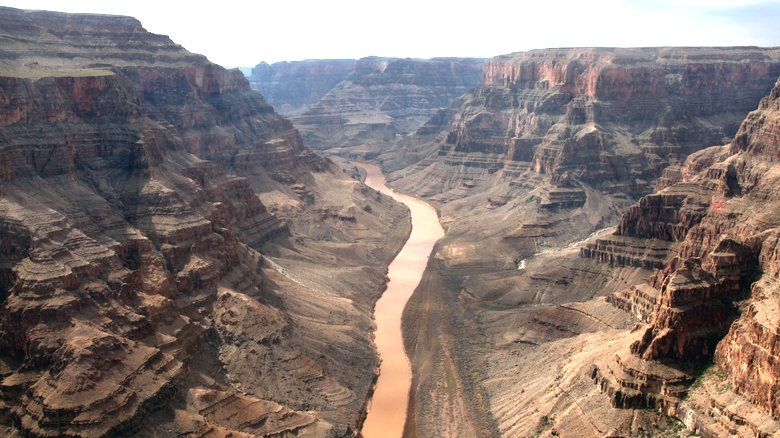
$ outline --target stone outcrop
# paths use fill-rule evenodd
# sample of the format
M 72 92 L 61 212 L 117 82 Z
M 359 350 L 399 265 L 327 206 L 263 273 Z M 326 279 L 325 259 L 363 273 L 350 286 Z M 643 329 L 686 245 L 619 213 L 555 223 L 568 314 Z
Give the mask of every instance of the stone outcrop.
M 449 115 L 449 120 L 431 120 L 419 134 L 442 132 L 429 148 L 437 147 L 440 162 L 450 166 L 470 165 L 482 167 L 484 162 L 493 161 L 498 169 L 514 167 L 517 162 L 529 164 L 532 171 L 548 175 L 553 185 L 568 181 L 579 181 L 607 191 L 639 195 L 649 192 L 665 167 L 679 162 L 696 149 L 729 142 L 744 117 L 771 88 L 780 71 L 780 52 L 776 49 L 746 48 L 647 48 L 643 49 L 559 49 L 539 50 L 496 57 L 485 63 L 483 82 L 456 103 L 460 107 Z
M 780 148 L 780 82 L 746 119 L 731 145 L 710 148 L 691 155 L 677 173 L 678 182 L 644 198 L 624 215 L 615 235 L 676 242 L 676 255 L 642 285 L 613 295 L 608 301 L 650 323 L 629 349 L 641 362 L 636 367 L 651 367 L 660 360 L 672 360 L 683 363 L 714 356 L 715 363 L 723 373 L 723 381 L 731 384 L 731 388 L 710 391 L 711 404 L 718 407 L 713 416 L 725 416 L 738 402 L 732 399 L 742 397 L 772 417 L 777 418 L 778 406 L 775 396 L 778 372 L 776 354 L 778 315 L 775 303 L 777 299 L 777 252 L 780 200 L 777 196 L 778 173 L 775 162 Z M 721 422 L 728 431 L 748 423 L 758 435 L 763 436 L 766 422 L 754 412 L 740 421 L 727 418 Z M 720 430 L 718 425 L 700 426 L 706 430 Z M 652 314 L 648 313 L 649 306 L 654 303 Z
M 376 157 L 393 172 L 389 178 L 393 187 L 422 196 L 438 207 L 447 232 L 429 268 L 429 280 L 414 294 L 418 304 L 406 322 L 420 333 L 437 333 L 436 343 L 422 349 L 423 335 L 410 342 L 419 400 L 413 411 L 416 430 L 431 431 L 443 423 L 453 429 L 478 423 L 485 416 L 472 406 L 473 416 L 447 404 L 452 394 L 474 394 L 496 422 L 484 425 L 485 435 L 528 436 L 664 436 L 663 426 L 676 427 L 651 407 L 678 419 L 702 436 L 721 436 L 730 430 L 766 436 L 778 431 L 769 407 L 774 389 L 772 339 L 775 328 L 770 287 L 755 286 L 759 277 L 771 284 L 765 273 L 777 216 L 774 204 L 776 163 L 771 145 L 777 131 L 771 115 L 775 92 L 761 104 L 760 112 L 748 114 L 778 81 L 778 50 L 753 48 L 694 49 L 565 49 L 536 51 L 497 58 L 486 65 L 485 82 L 436 115 L 404 143 L 424 159 L 414 166 L 399 166 L 393 149 Z M 589 335 L 569 320 L 539 318 L 555 305 L 581 309 L 580 316 L 607 324 Z M 698 379 L 713 353 L 726 381 L 705 395 Z M 729 103 L 714 103 L 712 93 L 728 96 Z M 751 295 L 763 297 L 759 306 L 744 300 Z M 619 315 L 631 320 L 618 325 Z
M 254 91 L 238 70 L 228 71 L 143 28 L 137 20 L 127 17 L 68 14 L 0 8 L 0 315 L 0 419 L 4 432 L 33 436 L 107 436 L 136 434 L 155 436 L 194 432 L 229 436 L 303 434 L 312 436 L 345 435 L 358 427 L 377 357 L 370 338 L 372 305 L 384 286 L 384 268 L 408 231 L 405 209 L 349 177 L 332 163 L 304 148 L 299 133 Z M 350 221 L 319 217 L 318 210 L 348 211 Z
M 583 48 L 538 50 L 496 57 L 485 64 L 483 82 L 432 118 L 411 137 L 375 157 L 390 173 L 388 180 L 397 189 L 423 197 L 441 208 L 443 220 L 452 221 L 451 232 L 490 241 L 495 257 L 522 260 L 550 246 L 565 246 L 615 222 L 621 236 L 638 240 L 616 244 L 604 242 L 597 248 L 584 248 L 583 255 L 622 265 L 662 268 L 666 254 L 642 246 L 644 237 L 677 244 L 707 211 L 712 189 L 725 194 L 736 193 L 734 184 L 735 166 L 712 170 L 711 187 L 672 186 L 713 163 L 717 157 L 707 155 L 689 167 L 682 167 L 686 157 L 705 147 L 730 142 L 743 119 L 771 89 L 780 73 L 780 51 L 775 48 L 728 47 L 724 48 L 641 48 L 633 49 Z M 472 232 L 471 222 L 454 219 L 458 211 L 476 211 L 484 206 L 504 213 L 489 219 L 489 225 Z M 403 156 L 425 158 L 412 167 L 403 166 Z M 547 223 L 545 229 L 530 234 L 528 224 Z M 657 187 L 670 189 L 633 203 Z M 502 199 L 500 208 L 492 201 Z
M 641 239 L 617 235 L 613 235 L 606 238 L 597 239 L 594 243 L 589 243 L 580 249 L 580 257 L 596 259 L 604 263 L 623 266 L 633 266 L 651 270 L 664 268 L 673 248 L 675 248 L 675 244 L 657 239 Z
M 595 364 L 591 369 L 590 377 L 609 398 L 612 407 L 621 409 L 642 408 L 656 408 L 667 413 L 674 409 L 681 398 L 686 394 L 687 388 L 694 380 L 693 376 L 674 367 L 657 364 L 650 366 L 641 363 L 641 360 L 631 355 L 617 356 L 612 360 L 606 360 L 602 368 Z
M 396 136 L 404 136 L 413 132 L 439 110 L 448 107 L 452 100 L 466 92 L 480 81 L 483 60 L 466 58 L 399 59 L 392 58 L 371 57 L 356 60 L 355 71 L 302 114 L 293 117 L 294 124 L 301 132 L 309 147 L 320 149 L 361 146 L 364 142 L 380 139 L 395 140 Z
M 3 180 L 5 194 L 0 202 L 4 229 L 3 242 L 15 256 L 4 261 L 9 275 L 3 287 L 9 292 L 2 306 L 2 355 L 19 362 L 2 380 L 3 412 L 21 431 L 40 436 L 67 434 L 97 436 L 138 430 L 145 411 L 167 403 L 186 372 L 188 353 L 202 345 L 210 326 L 197 311 L 215 299 L 218 282 L 239 263 L 237 232 L 243 222 L 268 223 L 251 235 L 262 240 L 267 233 L 284 226 L 264 208 L 245 179 L 233 177 L 185 152 L 182 143 L 168 130 L 146 117 L 132 83 L 117 71 L 109 75 L 37 79 L 5 78 L 4 90 L 11 101 L 47 102 L 50 108 L 22 107 L 25 117 L 4 125 L 2 160 L 11 170 Z M 106 99 L 103 89 L 113 90 L 125 98 Z M 186 175 L 201 176 L 201 185 Z
M 748 224 L 739 224 L 734 231 L 752 252 L 759 266 L 761 278 L 751 285 L 750 295 L 751 301 L 738 320 L 732 325 L 726 338 L 720 342 L 715 353 L 715 361 L 724 370 L 737 393 L 746 395 L 751 401 L 774 416 L 778 416 L 778 402 L 775 394 L 778 389 L 778 377 L 776 345 L 778 341 L 778 315 L 774 306 L 777 300 L 778 254 L 777 250 L 778 234 L 775 223 L 764 223 L 765 217 L 776 218 L 777 204 L 776 167 L 772 163 L 777 160 L 780 147 L 780 83 L 769 96 L 762 101 L 759 109 L 749 115 L 728 151 L 732 153 L 741 192 L 755 202 L 756 213 L 750 215 Z
M 351 59 L 337 60 L 310 60 L 287 62 L 278 62 L 270 65 L 262 61 L 253 68 L 249 77 L 251 87 L 262 94 L 268 102 L 281 114 L 288 117 L 305 112 L 309 107 L 317 102 L 355 70 L 356 61 Z

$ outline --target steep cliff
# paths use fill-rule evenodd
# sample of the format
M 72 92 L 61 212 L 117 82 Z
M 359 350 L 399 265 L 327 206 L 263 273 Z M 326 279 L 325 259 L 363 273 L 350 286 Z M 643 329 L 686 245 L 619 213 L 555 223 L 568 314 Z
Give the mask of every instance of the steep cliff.
M 676 256 L 665 269 L 656 273 L 647 283 L 659 290 L 659 301 L 653 312 L 652 324 L 641 339 L 632 346 L 632 352 L 646 359 L 674 358 L 680 360 L 688 360 L 715 354 L 715 361 L 732 384 L 735 392 L 743 395 L 772 416 L 776 416 L 778 407 L 773 394 L 778 391 L 775 347 L 778 315 L 775 310 L 777 269 L 776 247 L 778 236 L 780 200 L 777 195 L 778 172 L 774 163 L 780 156 L 780 81 L 777 86 L 745 120 L 733 142 L 727 146 L 705 150 L 690 157 L 683 168 L 682 181 L 653 196 L 663 197 L 670 191 L 688 194 L 682 203 L 697 206 L 702 211 L 691 222 L 669 217 L 664 221 L 676 224 L 681 232 L 665 238 L 681 241 Z M 625 215 L 618 233 L 633 233 L 632 225 L 642 222 L 660 224 L 661 220 L 644 213 Z M 737 308 L 735 302 L 750 298 Z
M 494 58 L 485 65 L 483 85 L 475 91 L 474 98 L 450 129 L 442 152 L 500 154 L 502 161 L 529 162 L 534 171 L 551 175 L 552 182 L 560 182 L 566 173 L 575 180 L 597 184 L 627 184 L 629 189 L 641 192 L 649 189 L 642 181 L 657 178 L 664 167 L 700 148 L 721 143 L 733 136 L 745 115 L 769 89 L 778 73 L 778 51 L 773 49 L 737 48 L 671 49 L 580 49 L 536 51 Z
M 485 64 L 483 83 L 432 118 L 402 145 L 407 154 L 426 157 L 412 166 L 404 167 L 389 177 L 396 188 L 425 197 L 442 206 L 444 213 L 465 208 L 488 208 L 505 213 L 488 230 L 479 230 L 513 246 L 517 258 L 523 258 L 544 248 L 544 244 L 563 244 L 586 235 L 607 224 L 616 223 L 623 211 L 642 195 L 648 194 L 659 181 L 671 183 L 685 158 L 701 148 L 730 142 L 744 117 L 771 88 L 780 72 L 780 50 L 756 48 L 648 48 L 644 49 L 549 49 L 496 57 Z M 401 165 L 393 150 L 377 157 L 389 171 Z
M 759 113 L 748 114 L 772 88 L 780 75 L 777 49 L 713 48 L 709 49 L 569 49 L 537 51 L 498 58 L 485 64 L 485 82 L 439 113 L 404 143 L 425 159 L 391 173 L 393 187 L 425 197 L 439 208 L 447 234 L 439 243 L 423 284 L 413 297 L 404 316 L 406 342 L 414 372 L 415 405 L 409 409 L 408 436 L 445 428 L 454 434 L 492 436 L 664 436 L 674 432 L 676 418 L 701 435 L 771 436 L 780 430 L 780 423 L 767 413 L 772 384 L 770 334 L 774 325 L 758 313 L 771 314 L 768 302 L 749 307 L 744 302 L 761 269 L 764 245 L 776 223 L 771 186 L 774 173 L 770 143 L 778 135 L 767 109 L 774 96 L 762 101 Z M 390 170 L 400 167 L 398 160 L 390 152 L 376 157 Z M 715 362 L 730 365 L 702 370 L 715 351 Z M 641 198 L 655 186 L 659 191 Z
M 667 256 L 656 260 L 656 269 L 645 282 L 607 296 L 607 301 L 632 314 L 648 325 L 638 324 L 612 358 L 594 359 L 591 377 L 616 408 L 656 407 L 684 421 L 688 428 L 705 436 L 775 436 L 780 430 L 775 399 L 777 373 L 775 347 L 777 340 L 776 254 L 779 202 L 777 198 L 778 173 L 774 162 L 778 159 L 780 106 L 780 80 L 770 94 L 761 101 L 757 110 L 748 115 L 730 145 L 709 148 L 691 155 L 681 167 L 667 174 L 655 193 L 644 197 L 624 214 L 613 236 L 597 240 L 581 250 L 582 257 L 615 263 L 628 251 L 605 242 L 631 242 L 637 247 L 667 245 Z M 713 356 L 715 364 L 702 370 Z
M 355 71 L 302 114 L 295 116 L 293 121 L 310 147 L 321 149 L 362 146 L 366 141 L 373 144 L 359 149 L 364 152 L 375 153 L 381 150 L 376 142 L 392 143 L 398 137 L 409 134 L 425 123 L 437 110 L 447 107 L 454 98 L 464 93 L 480 81 L 483 60 L 466 58 L 399 59 L 393 58 L 369 57 L 355 61 Z
M 279 117 L 238 71 L 227 71 L 142 28 L 133 18 L 0 9 L 0 232 L 0 416 L 5 432 L 41 436 L 166 435 L 184 433 L 226 435 L 347 435 L 358 426 L 377 357 L 370 338 L 372 306 L 384 286 L 384 268 L 408 232 L 405 209 L 352 179 L 333 164 L 305 149 L 292 123 Z
M 281 114 L 287 117 L 293 116 L 306 111 L 309 107 L 317 102 L 355 70 L 356 60 L 310 60 L 287 62 L 278 62 L 271 65 L 264 62 L 256 65 L 248 78 L 253 89 L 261 93 L 270 104 Z

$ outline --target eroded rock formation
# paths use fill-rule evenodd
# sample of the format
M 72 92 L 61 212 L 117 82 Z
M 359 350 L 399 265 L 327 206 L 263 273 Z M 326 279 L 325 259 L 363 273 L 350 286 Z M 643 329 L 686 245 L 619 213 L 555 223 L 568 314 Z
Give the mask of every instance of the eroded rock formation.
M 486 63 L 482 83 L 458 102 L 459 108 L 447 116 L 432 119 L 422 132 L 441 133 L 434 142 L 441 162 L 449 165 L 483 167 L 493 171 L 504 168 L 510 171 L 523 163 L 533 171 L 548 175 L 554 184 L 576 181 L 596 186 L 603 190 L 637 194 L 647 193 L 664 168 L 701 148 L 730 141 L 744 117 L 769 90 L 780 71 L 780 53 L 776 49 L 738 48 L 662 49 L 563 49 L 534 51 L 496 57 Z
M 438 245 L 425 282 L 407 307 L 407 346 L 411 353 L 417 404 L 410 409 L 410 428 L 421 433 L 443 427 L 451 431 L 511 436 L 662 436 L 675 427 L 671 416 L 705 437 L 735 434 L 770 436 L 780 430 L 769 403 L 773 380 L 770 318 L 750 315 L 768 314 L 766 273 L 776 215 L 773 197 L 775 124 L 772 118 L 776 91 L 762 101 L 780 76 L 777 49 L 718 48 L 710 49 L 573 49 L 538 51 L 494 59 L 486 65 L 485 82 L 433 118 L 405 145 L 426 158 L 404 169 L 390 153 L 378 156 L 389 169 L 402 168 L 391 175 L 393 187 L 423 196 L 439 207 L 448 234 Z M 725 107 L 712 101 L 712 92 L 731 97 Z M 763 304 L 745 304 L 751 293 Z M 705 368 L 715 352 L 716 367 Z M 742 119 L 761 101 L 760 110 Z M 423 341 L 436 332 L 436 343 Z M 658 192 L 638 198 L 656 186 Z
M 362 146 L 364 142 L 394 142 L 397 136 L 405 136 L 424 124 L 436 111 L 449 106 L 452 100 L 464 93 L 479 82 L 482 74 L 482 59 L 463 58 L 401 59 L 392 58 L 368 57 L 355 61 L 355 71 L 302 114 L 295 116 L 293 121 L 302 134 L 308 146 L 319 149 Z
M 694 221 L 677 220 L 684 232 L 679 238 L 682 243 L 670 265 L 650 279 L 649 283 L 660 290 L 660 300 L 654 312 L 652 325 L 643 339 L 632 348 L 635 353 L 649 359 L 672 357 L 680 359 L 711 355 L 717 344 L 716 363 L 723 368 L 738 393 L 745 394 L 757 404 L 774 415 L 777 408 L 773 400 L 775 370 L 769 364 L 773 356 L 772 326 L 779 317 L 765 306 L 773 300 L 776 258 L 775 254 L 778 202 L 776 194 L 777 172 L 773 163 L 777 159 L 780 142 L 777 132 L 780 121 L 780 83 L 744 122 L 734 141 L 728 146 L 706 150 L 689 158 L 684 169 L 682 182 L 664 190 L 660 194 L 685 187 L 687 192 L 707 195 L 698 199 L 704 209 Z M 735 323 L 730 323 L 737 312 L 732 303 L 749 295 L 750 300 Z
M 278 62 L 271 65 L 264 62 L 256 65 L 248 78 L 253 89 L 261 93 L 270 104 L 281 114 L 288 117 L 305 112 L 309 107 L 317 102 L 355 70 L 356 60 L 310 60 L 287 62 Z
M 347 435 L 358 427 L 377 357 L 370 340 L 372 305 L 384 286 L 384 267 L 408 232 L 405 209 L 352 179 L 331 162 L 305 149 L 292 123 L 279 117 L 237 70 L 228 71 L 184 50 L 165 36 L 150 34 L 133 18 L 0 9 L 0 264 L 0 417 L 3 433 L 42 436 L 166 435 L 188 433 L 230 436 L 301 434 L 315 436 Z
M 778 315 L 776 311 L 776 251 L 779 203 L 776 195 L 778 178 L 775 162 L 780 141 L 777 133 L 780 117 L 780 85 L 779 81 L 773 90 L 746 119 L 730 145 L 706 149 L 692 155 L 656 193 L 645 197 L 623 216 L 614 235 L 628 238 L 671 242 L 676 248 L 674 257 L 643 284 L 614 294 L 607 300 L 650 324 L 638 331 L 637 338 L 622 353 L 625 379 L 615 372 L 604 373 L 596 366 L 592 377 L 612 398 L 612 406 L 624 407 L 627 395 L 634 398 L 630 403 L 657 407 L 686 421 L 689 428 L 709 437 L 728 434 L 771 436 L 778 432 L 776 393 L 776 330 Z M 635 382 L 639 374 L 647 375 L 643 382 L 658 380 L 671 369 L 687 368 L 689 382 L 675 392 L 643 386 Z M 702 373 L 689 366 L 714 356 L 715 365 Z M 601 366 L 614 367 L 616 362 L 607 360 Z M 628 350 L 634 356 L 626 362 Z M 698 384 L 689 386 L 695 376 Z
M 492 255 L 479 254 L 500 265 L 507 257 L 519 261 L 550 246 L 565 245 L 607 225 L 617 223 L 625 210 L 631 207 L 631 215 L 641 216 L 645 210 L 654 212 L 652 228 L 647 219 L 619 225 L 634 228 L 621 233 L 623 242 L 605 242 L 601 245 L 628 250 L 611 262 L 638 264 L 654 249 L 627 248 L 645 245 L 635 239 L 651 236 L 663 241 L 677 242 L 702 214 L 704 206 L 684 191 L 645 198 L 637 207 L 631 205 L 658 184 L 669 186 L 686 176 L 681 166 L 686 156 L 702 148 L 730 142 L 744 117 L 771 88 L 780 72 L 780 52 L 776 49 L 746 48 L 649 48 L 645 49 L 556 49 L 533 51 L 497 57 L 485 63 L 484 82 L 432 118 L 400 147 L 377 156 L 388 171 L 402 167 L 404 159 L 397 156 L 400 149 L 409 156 L 426 157 L 412 166 L 402 168 L 388 177 L 396 188 L 419 195 L 442 207 L 444 221 L 452 221 L 452 232 L 491 240 Z M 458 210 L 484 208 L 490 226 L 475 231 L 469 221 L 456 221 Z M 734 169 L 723 168 L 719 177 L 725 194 L 732 192 Z M 651 264 L 660 267 L 665 256 L 660 250 Z M 588 253 L 597 258 L 611 257 L 598 249 Z

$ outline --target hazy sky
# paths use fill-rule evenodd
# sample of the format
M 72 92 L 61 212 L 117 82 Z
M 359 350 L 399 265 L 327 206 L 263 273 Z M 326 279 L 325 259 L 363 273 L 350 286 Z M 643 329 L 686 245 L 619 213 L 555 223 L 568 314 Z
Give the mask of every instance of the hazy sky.
M 399 57 L 470 56 L 485 57 L 538 48 L 590 46 L 705 46 L 740 45 L 780 46 L 780 0 L 616 0 L 594 1 L 572 0 L 482 0 L 465 2 L 422 0 L 365 1 L 351 0 L 279 0 L 184 2 L 140 0 L 109 1 L 105 0 L 0 0 L 1 5 L 19 8 L 129 15 L 138 18 L 148 31 L 167 35 L 190 51 L 206 55 L 212 61 L 225 66 L 252 66 L 260 62 L 322 58 L 357 58 L 373 55 Z

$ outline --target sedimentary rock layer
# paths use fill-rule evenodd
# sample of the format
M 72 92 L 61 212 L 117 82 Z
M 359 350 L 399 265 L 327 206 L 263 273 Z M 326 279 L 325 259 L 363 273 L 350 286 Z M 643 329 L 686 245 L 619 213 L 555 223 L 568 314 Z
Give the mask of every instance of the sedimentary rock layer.
M 485 64 L 484 82 L 456 100 L 450 108 L 435 115 L 417 133 L 375 157 L 388 170 L 399 169 L 388 177 L 395 188 L 421 196 L 441 207 L 443 221 L 452 221 L 451 232 L 491 240 L 492 254 L 480 254 L 479 259 L 513 258 L 515 263 L 551 245 L 567 245 L 607 225 L 617 223 L 627 207 L 634 216 L 647 209 L 659 217 L 651 226 L 641 221 L 631 225 L 624 236 L 680 239 L 702 213 L 702 205 L 686 194 L 666 194 L 631 205 L 658 184 L 668 186 L 684 178 L 683 164 L 685 157 L 701 148 L 730 142 L 744 117 L 770 89 L 780 74 L 780 50 L 756 48 L 704 48 L 584 49 L 541 50 L 496 57 Z M 456 220 L 458 210 L 496 210 L 487 227 Z M 596 256 L 629 262 L 624 255 L 602 253 Z M 403 167 L 408 160 L 417 158 L 416 165 Z M 733 172 L 725 168 L 724 185 Z M 640 257 L 630 263 L 643 263 Z
M 355 71 L 302 114 L 293 117 L 293 121 L 304 137 L 309 148 L 330 149 L 336 147 L 358 146 L 365 142 L 380 139 L 394 139 L 396 134 L 400 136 L 409 134 L 425 123 L 437 110 L 447 107 L 454 98 L 464 93 L 479 82 L 482 74 L 482 59 L 464 58 L 403 59 L 371 57 L 356 60 Z
M 296 130 L 273 110 L 237 70 L 228 71 L 141 27 L 138 21 L 128 17 L 77 15 L 0 8 L 0 361 L 0 418 L 5 432 L 36 436 L 167 435 L 185 433 L 226 435 L 344 435 L 358 427 L 377 358 L 370 339 L 372 305 L 384 286 L 385 266 L 408 232 L 405 209 L 347 176 L 336 165 L 304 148 Z
M 774 162 L 778 157 L 780 138 L 777 134 L 780 117 L 780 82 L 769 95 L 762 100 L 758 109 L 748 116 L 731 145 L 706 150 L 691 156 L 682 170 L 683 181 L 660 192 L 661 197 L 670 192 L 691 194 L 682 201 L 686 205 L 697 205 L 698 214 L 687 220 L 681 216 L 670 222 L 677 223 L 681 232 L 668 234 L 665 239 L 682 241 L 676 256 L 669 265 L 650 279 L 649 283 L 660 291 L 659 301 L 653 313 L 653 323 L 642 340 L 632 347 L 633 352 L 649 359 L 671 357 L 683 360 L 713 354 L 737 393 L 745 395 L 760 407 L 774 416 L 778 410 L 772 394 L 777 390 L 774 376 L 778 373 L 773 364 L 776 360 L 773 346 L 778 316 L 771 303 L 775 298 L 777 262 L 775 247 L 780 203 L 776 195 L 778 176 Z M 657 224 L 662 221 L 645 213 L 639 215 L 629 214 L 623 219 L 627 225 L 644 221 Z M 738 312 L 732 303 L 747 297 L 751 298 Z
M 656 408 L 703 434 L 753 433 L 766 437 L 777 431 L 770 394 L 773 383 L 771 336 L 771 282 L 763 269 L 773 265 L 771 245 L 777 214 L 773 199 L 776 90 L 761 102 L 780 77 L 777 49 L 750 48 L 695 49 L 569 49 L 537 51 L 496 58 L 486 65 L 485 82 L 434 118 L 403 144 L 425 159 L 391 174 L 391 185 L 425 197 L 438 206 L 448 235 L 439 243 L 427 286 L 414 295 L 407 319 L 418 403 L 409 411 L 411 426 L 422 435 L 443 425 L 459 432 L 472 428 L 486 435 L 600 436 L 661 435 L 674 425 L 645 408 Z M 722 379 L 701 371 L 712 355 L 724 371 Z M 489 408 L 489 417 L 476 407 L 458 403 L 469 395 Z M 378 156 L 391 170 L 401 163 L 389 152 Z M 701 389 L 697 377 L 718 384 Z M 711 93 L 724 95 L 729 102 L 714 102 Z M 430 333 L 441 333 L 435 342 L 422 342 Z M 751 293 L 762 304 L 744 304 Z M 760 111 L 747 115 L 761 100 Z
M 278 62 L 270 65 L 262 61 L 253 68 L 248 78 L 253 89 L 261 93 L 270 104 L 281 114 L 288 117 L 306 111 L 308 107 L 316 103 L 326 94 L 349 75 L 355 71 L 356 60 L 332 60 L 310 60 L 287 62 Z
M 775 165 L 780 139 L 776 134 L 780 112 L 780 85 L 779 81 L 770 94 L 761 101 L 757 110 L 749 114 L 731 144 L 707 149 L 692 154 L 653 195 L 646 196 L 624 214 L 612 238 L 618 241 L 628 239 L 641 248 L 641 242 L 666 243 L 675 253 L 643 283 L 608 296 L 607 301 L 634 315 L 648 326 L 638 326 L 631 345 L 616 352 L 616 359 L 601 360 L 594 366 L 593 379 L 609 396 L 613 407 L 652 406 L 683 420 L 690 429 L 705 436 L 739 435 L 772 436 L 778 432 L 776 393 L 777 360 L 774 346 L 777 342 L 776 251 L 779 205 L 777 195 L 778 172 Z M 600 256 L 602 251 L 619 255 L 620 250 L 607 250 L 601 242 L 581 250 L 584 256 Z M 682 371 L 681 379 L 664 383 L 671 370 Z M 714 356 L 715 365 L 702 371 L 701 366 Z M 650 387 L 652 382 L 661 383 L 660 387 Z
M 431 120 L 423 132 L 446 131 L 435 140 L 441 161 L 480 167 L 487 158 L 495 161 L 488 168 L 495 170 L 526 162 L 534 172 L 545 174 L 556 184 L 575 181 L 597 186 L 601 189 L 639 194 L 647 193 L 666 166 L 676 163 L 699 148 L 730 142 L 744 117 L 771 88 L 780 71 L 780 52 L 776 49 L 746 48 L 650 48 L 646 49 L 554 49 L 525 52 L 497 57 L 485 63 L 483 82 L 459 102 L 460 107 L 445 120 Z

